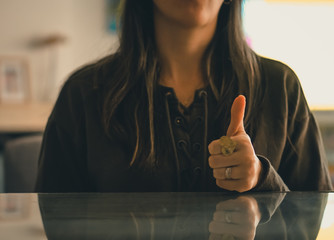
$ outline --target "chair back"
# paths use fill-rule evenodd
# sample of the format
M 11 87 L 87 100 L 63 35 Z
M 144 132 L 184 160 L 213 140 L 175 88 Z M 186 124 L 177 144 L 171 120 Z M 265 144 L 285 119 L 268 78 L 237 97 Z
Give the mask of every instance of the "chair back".
M 9 141 L 5 144 L 4 155 L 4 164 L 5 186 L 5 192 L 9 193 L 13 193 L 34 192 L 35 183 L 37 178 L 38 160 L 41 147 L 42 135 L 35 135 L 33 136 L 27 136 L 14 139 Z

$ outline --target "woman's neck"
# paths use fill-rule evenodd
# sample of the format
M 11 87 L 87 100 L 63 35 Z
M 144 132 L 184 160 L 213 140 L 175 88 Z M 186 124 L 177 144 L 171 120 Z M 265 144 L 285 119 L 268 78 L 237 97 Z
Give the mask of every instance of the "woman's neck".
M 205 86 L 205 82 L 203 76 L 201 64 L 205 50 L 212 39 L 216 28 L 216 24 L 212 24 L 208 26 L 196 27 L 191 28 L 187 27 L 179 26 L 166 21 L 163 18 L 155 17 L 155 27 L 156 41 L 161 63 L 161 73 L 160 84 L 173 88 L 180 102 L 186 106 L 191 104 L 193 100 L 195 91 L 200 88 Z

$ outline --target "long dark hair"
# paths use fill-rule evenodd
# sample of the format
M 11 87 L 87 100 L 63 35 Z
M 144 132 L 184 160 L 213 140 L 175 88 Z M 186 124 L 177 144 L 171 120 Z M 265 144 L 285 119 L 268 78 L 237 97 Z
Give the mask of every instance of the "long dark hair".
M 139 160 L 152 165 L 155 161 L 156 149 L 154 115 L 154 92 L 159 76 L 159 59 L 155 43 L 153 16 L 153 0 L 124 0 L 123 11 L 121 21 L 122 25 L 120 37 L 120 45 L 116 53 L 106 58 L 104 62 L 110 62 L 108 69 L 111 74 L 107 83 L 103 99 L 102 119 L 105 131 L 109 136 L 112 132 L 120 136 L 127 136 L 127 130 L 124 126 L 124 111 L 123 107 L 127 106 L 127 118 L 133 121 L 129 124 L 136 136 L 136 140 L 133 144 L 132 158 L 130 165 Z M 260 82 L 260 74 L 257 56 L 248 46 L 245 39 L 242 26 L 242 0 L 233 0 L 229 5 L 223 4 L 219 13 L 216 34 L 207 49 L 202 60 L 202 68 L 205 79 L 211 87 L 219 106 L 229 106 L 237 94 L 241 93 L 247 96 L 247 106 L 245 120 L 246 128 L 253 122 L 252 117 L 260 100 L 258 91 Z M 134 106 L 127 105 L 129 95 L 136 100 Z

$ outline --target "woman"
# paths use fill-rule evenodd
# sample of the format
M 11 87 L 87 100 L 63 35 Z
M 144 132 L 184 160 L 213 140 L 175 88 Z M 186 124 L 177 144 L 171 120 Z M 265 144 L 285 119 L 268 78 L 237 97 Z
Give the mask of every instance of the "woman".
M 40 159 L 37 186 L 36 190 L 40 192 L 175 191 L 278 191 L 301 190 L 328 190 L 332 188 L 329 178 L 324 152 L 316 123 L 308 107 L 298 79 L 291 69 L 279 62 L 259 57 L 247 46 L 242 31 L 241 14 L 242 0 L 225 1 L 221 0 L 125 0 L 120 45 L 117 52 L 94 64 L 85 67 L 73 74 L 63 87 L 46 128 Z M 237 144 L 231 155 L 223 155 L 219 138 L 227 134 L 227 140 Z

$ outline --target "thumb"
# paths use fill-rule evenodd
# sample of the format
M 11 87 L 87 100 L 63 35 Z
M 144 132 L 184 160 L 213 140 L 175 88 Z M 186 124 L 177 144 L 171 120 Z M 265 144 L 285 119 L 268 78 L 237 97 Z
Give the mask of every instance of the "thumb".
M 230 124 L 228 128 L 227 133 L 226 135 L 229 137 L 236 135 L 241 132 L 244 132 L 244 125 L 243 121 L 245 110 L 246 104 L 246 100 L 245 96 L 241 95 L 239 95 L 234 101 L 231 108 L 231 119 Z

